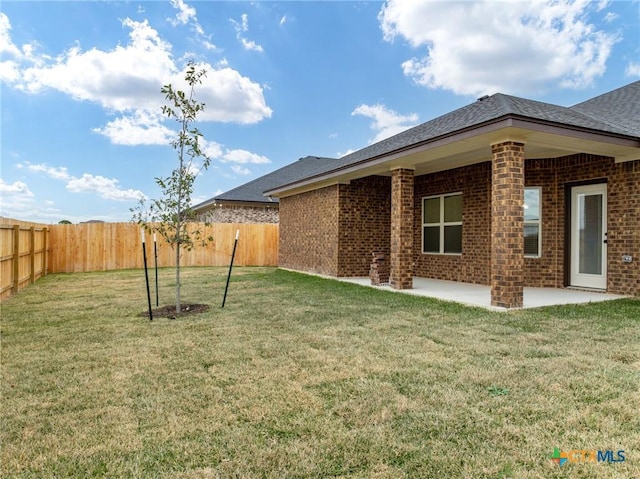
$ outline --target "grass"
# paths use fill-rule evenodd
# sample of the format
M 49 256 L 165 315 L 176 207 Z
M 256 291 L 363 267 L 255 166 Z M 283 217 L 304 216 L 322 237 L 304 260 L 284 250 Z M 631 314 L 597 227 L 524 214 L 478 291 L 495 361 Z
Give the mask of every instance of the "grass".
M 138 316 L 146 307 L 143 273 L 134 271 L 47 276 L 2 304 L 1 398 L 1 477 L 6 478 L 113 477 L 196 478 L 434 478 L 457 477 L 480 478 L 640 477 L 640 300 L 629 300 L 501 313 L 382 291 L 269 268 L 235 268 L 225 308 L 220 309 L 226 272 L 225 268 L 192 268 L 183 270 L 183 301 L 212 305 L 208 312 L 173 320 L 162 318 L 151 323 Z M 555 465 L 549 458 L 556 446 L 562 450 L 625 450 L 625 462 Z M 171 303 L 173 270 L 160 270 L 161 302 Z

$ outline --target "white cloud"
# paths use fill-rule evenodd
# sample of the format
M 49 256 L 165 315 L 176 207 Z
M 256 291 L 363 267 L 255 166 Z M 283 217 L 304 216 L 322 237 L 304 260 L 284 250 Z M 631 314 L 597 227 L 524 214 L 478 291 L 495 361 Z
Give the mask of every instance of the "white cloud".
M 205 35 L 204 30 L 198 20 L 195 8 L 186 4 L 183 0 L 171 0 L 171 5 L 179 11 L 173 19 L 168 19 L 170 23 L 174 26 L 191 24 L 192 29 L 197 35 L 200 42 L 208 49 L 212 50 L 216 49 L 216 46 L 210 42 L 210 36 Z
M 248 169 L 239 165 L 232 165 L 231 168 L 234 173 L 241 175 L 247 175 L 251 173 L 252 172 Z
M 223 153 L 222 145 L 216 142 L 204 140 L 203 144 L 201 145 L 201 149 L 204 154 L 211 159 L 215 159 L 221 157 Z
M 110 139 L 111 143 L 123 145 L 168 145 L 176 136 L 176 132 L 168 128 L 162 124 L 162 118 L 154 114 L 140 110 L 131 115 L 123 116 L 107 123 L 104 127 L 92 129 L 94 132 L 99 133 Z
M 262 46 L 257 44 L 252 40 L 250 41 L 244 38 L 241 38 L 240 40 L 243 46 L 246 50 L 250 50 L 259 52 L 263 52 L 263 48 Z
M 123 190 L 118 185 L 119 181 L 116 179 L 111 179 L 86 173 L 80 178 L 70 175 L 66 167 L 53 167 L 43 163 L 39 164 L 34 164 L 27 161 L 15 165 L 19 169 L 25 169 L 34 173 L 43 173 L 53 179 L 67 182 L 66 187 L 68 191 L 77 193 L 82 192 L 94 192 L 98 194 L 103 198 L 113 200 L 137 200 L 145 196 L 141 191 L 130 189 Z M 15 191 L 29 191 L 25 184 L 17 181 L 12 187 Z M 29 192 L 30 196 L 34 195 Z
M 12 28 L 8 17 L 4 13 L 0 12 L 0 53 L 4 59 L 0 63 L 0 81 L 12 84 L 18 81 L 21 76 L 21 71 L 20 62 L 27 61 L 34 62 L 38 60 L 34 55 L 36 44 L 24 44 L 21 49 L 13 43 L 10 33 Z
M 5 14 L 0 14 L 0 46 L 15 57 L 0 63 L 0 78 L 12 86 L 34 95 L 48 89 L 53 89 L 68 95 L 76 100 L 97 103 L 108 111 L 126 114 L 102 127 L 94 130 L 111 138 L 116 144 L 145 144 L 163 142 L 169 131 L 155 119 L 165 101 L 159 90 L 165 84 L 170 83 L 177 89 L 188 90 L 184 78 L 185 67 L 178 67 L 173 58 L 170 44 L 163 40 L 147 21 L 137 22 L 126 18 L 121 24 L 130 29 L 128 45 L 119 45 L 108 51 L 95 48 L 85 51 L 77 44 L 54 59 L 35 55 L 33 45 L 24 47 L 22 51 L 11 42 L 9 21 Z M 196 99 L 206 104 L 206 108 L 197 119 L 201 121 L 235 122 L 245 124 L 255 123 L 271 116 L 272 110 L 267 106 L 263 93 L 263 87 L 223 64 L 217 67 L 203 62 L 197 67 L 207 69 L 207 75 L 196 89 Z M 123 128 L 132 126 L 136 129 L 129 136 L 125 135 Z M 151 137 L 146 140 L 142 133 Z
M 424 57 L 409 59 L 402 64 L 403 72 L 418 84 L 433 88 L 445 89 L 461 95 L 477 95 L 497 92 L 520 93 L 540 91 L 554 83 L 567 88 L 586 87 L 605 72 L 605 64 L 617 39 L 617 35 L 600 30 L 588 23 L 588 14 L 595 9 L 605 8 L 603 3 L 596 5 L 588 0 L 552 0 L 505 2 L 478 0 L 471 2 L 446 2 L 399 0 L 389 0 L 380 11 L 379 19 L 385 40 L 390 41 L 397 37 L 404 37 L 412 47 L 426 50 Z
M 402 115 L 380 104 L 370 105 L 361 104 L 350 115 L 358 115 L 370 118 L 374 121 L 371 124 L 371 129 L 375 131 L 376 135 L 369 143 L 375 143 L 389 137 L 401 132 L 415 125 L 418 120 L 418 116 L 415 112 L 407 115 Z
M 205 39 L 201 40 L 201 44 L 208 50 L 217 50 L 217 49 L 216 45 L 212 43 L 208 40 L 203 40 Z
M 356 151 L 358 151 L 354 149 L 349 149 L 345 152 L 337 152 L 336 155 L 337 158 L 341 158 L 350 154 Z
M 237 22 L 236 20 L 230 18 L 230 22 L 233 24 L 236 31 L 236 36 L 246 50 L 248 50 L 260 52 L 264 51 L 262 46 L 257 44 L 253 41 L 247 39 L 243 34 L 249 31 L 248 22 L 248 16 L 245 12 L 241 16 L 241 22 Z
M 71 192 L 77 193 L 86 192 L 96 193 L 104 199 L 113 200 L 137 200 L 146 196 L 140 191 L 131 189 L 122 190 L 118 185 L 119 181 L 117 179 L 91 175 L 86 173 L 80 178 L 73 178 L 67 184 L 66 188 Z
M 60 55 L 52 65 L 31 67 L 24 71 L 18 87 L 30 93 L 37 93 L 48 87 L 69 95 L 77 100 L 95 102 L 108 109 L 119 111 L 138 109 L 160 108 L 162 100 L 160 90 L 164 80 L 172 78 L 178 71 L 171 57 L 171 46 L 159 37 L 158 33 L 145 21 L 140 23 L 126 18 L 122 25 L 130 29 L 130 43 L 124 47 L 119 45 L 110 51 L 104 51 L 93 48 L 85 52 L 77 45 Z
M 240 164 L 267 164 L 271 162 L 267 157 L 241 149 L 236 149 L 234 150 L 228 150 L 220 157 L 220 161 L 225 162 L 230 162 Z
M 197 65 L 207 69 L 208 73 L 203 84 L 198 86 L 196 93 L 198 100 L 206 104 L 205 110 L 199 118 L 206 121 L 235 122 L 243 124 L 252 124 L 271 117 L 272 111 L 267 105 L 264 98 L 262 86 L 243 76 L 237 71 L 230 68 L 215 69 L 207 64 Z
M 189 161 L 185 159 L 185 167 L 186 169 L 194 178 L 198 176 L 199 174 L 203 172 L 203 164 L 197 159 L 193 159 Z
M 0 52 L 3 56 L 7 54 L 18 58 L 21 54 L 20 50 L 13 42 L 10 35 L 11 25 L 9 19 L 6 14 L 0 12 Z
M 4 195 L 19 195 L 25 197 L 33 197 L 33 193 L 29 189 L 27 185 L 23 182 L 19 181 L 9 184 L 5 182 L 1 177 L 0 180 L 0 192 L 3 196 L 4 201 Z
M 171 23 L 175 26 L 179 24 L 185 25 L 191 20 L 197 20 L 196 15 L 196 9 L 185 4 L 183 0 L 171 0 L 171 5 L 178 10 L 175 19 L 170 19 Z
M 206 195 L 196 195 L 191 197 L 191 206 L 197 205 L 201 203 L 206 201 L 212 197 L 210 196 Z
M 36 204 L 34 199 L 34 195 L 25 183 L 17 180 L 13 183 L 7 183 L 0 177 L 0 216 L 11 217 L 18 217 L 25 218 L 23 213 L 30 208 L 34 208 Z
M 52 167 L 47 165 L 43 163 L 39 164 L 33 164 L 27 161 L 23 163 L 19 163 L 15 165 L 19 169 L 23 168 L 33 172 L 37 173 L 41 172 L 54 179 L 61 180 L 67 180 L 73 178 L 68 172 L 67 167 Z
M 610 23 L 618 19 L 619 17 L 618 15 L 612 12 L 609 12 L 605 15 L 604 20 L 609 23 Z
M 625 72 L 626 76 L 633 77 L 631 76 L 640 77 L 640 63 L 629 63 Z
M 0 62 L 0 82 L 12 83 L 16 82 L 20 77 L 20 73 L 19 64 L 16 62 L 11 60 L 8 60 Z
M 227 149 L 219 143 L 205 140 L 200 149 L 212 160 L 217 160 L 223 163 L 250 164 L 267 164 L 272 163 L 270 159 L 264 156 L 241 149 Z M 236 173 L 240 172 L 233 169 Z
M 234 122 L 244 124 L 256 123 L 271 116 L 272 110 L 267 106 L 260 86 L 231 68 L 215 69 L 207 64 L 200 64 L 196 67 L 207 70 L 207 75 L 203 83 L 196 88 L 196 99 L 205 104 L 205 109 L 199 113 L 198 121 Z M 162 123 L 167 120 L 156 113 L 160 110 L 161 98 L 157 98 L 154 110 L 138 109 L 109 122 L 103 127 L 93 129 L 93 131 L 108 137 L 113 144 L 136 145 L 167 144 L 176 136 L 175 132 Z M 184 81 L 184 74 L 181 72 L 173 76 L 170 83 L 177 89 L 188 91 L 188 86 Z

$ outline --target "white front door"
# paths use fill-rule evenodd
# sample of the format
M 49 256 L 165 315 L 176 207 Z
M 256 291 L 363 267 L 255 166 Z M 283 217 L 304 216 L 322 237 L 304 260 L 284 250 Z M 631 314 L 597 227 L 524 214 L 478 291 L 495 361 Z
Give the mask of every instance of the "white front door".
M 606 290 L 607 283 L 607 184 L 594 184 L 589 185 L 573 187 L 571 195 L 571 264 L 570 285 L 574 286 L 601 289 Z

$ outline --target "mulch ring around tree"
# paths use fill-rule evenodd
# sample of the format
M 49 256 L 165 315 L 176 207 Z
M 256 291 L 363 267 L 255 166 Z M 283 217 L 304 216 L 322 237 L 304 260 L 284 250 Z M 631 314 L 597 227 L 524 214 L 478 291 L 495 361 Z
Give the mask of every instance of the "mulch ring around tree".
M 208 310 L 209 306 L 205 304 L 181 304 L 181 312 L 177 314 L 175 305 L 168 305 L 156 309 L 152 309 L 153 318 L 165 318 L 174 319 L 185 316 L 204 312 Z M 139 314 L 139 316 L 149 318 L 148 310 Z

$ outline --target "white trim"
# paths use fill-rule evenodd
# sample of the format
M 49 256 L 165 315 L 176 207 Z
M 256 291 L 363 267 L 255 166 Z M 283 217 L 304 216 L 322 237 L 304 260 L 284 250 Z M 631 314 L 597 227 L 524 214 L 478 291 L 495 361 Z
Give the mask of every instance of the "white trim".
M 460 196 L 462 201 L 463 192 L 459 191 L 459 192 L 446 193 L 444 194 L 422 197 L 421 202 L 421 233 L 422 239 L 421 250 L 421 254 L 447 255 L 456 256 L 460 256 L 463 252 L 444 252 L 444 231 L 446 226 L 459 226 L 463 227 L 463 221 L 449 222 L 444 222 L 444 199 L 448 197 Z M 439 223 L 425 223 L 424 211 L 425 200 L 433 199 L 439 197 L 440 219 Z M 439 227 L 439 252 L 425 251 L 425 240 L 424 235 L 425 227 Z M 462 216 L 464 216 L 464 205 L 462 205 Z
M 606 290 L 607 286 L 607 245 L 604 241 L 606 240 L 607 224 L 607 183 L 599 183 L 596 184 L 571 187 L 571 210 L 570 219 L 571 223 L 570 227 L 571 235 L 570 246 L 571 250 L 570 261 L 570 286 L 582 287 Z M 578 230 L 579 226 L 579 197 L 588 195 L 602 195 L 602 227 L 601 274 L 580 273 L 579 269 L 580 247 Z

